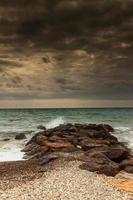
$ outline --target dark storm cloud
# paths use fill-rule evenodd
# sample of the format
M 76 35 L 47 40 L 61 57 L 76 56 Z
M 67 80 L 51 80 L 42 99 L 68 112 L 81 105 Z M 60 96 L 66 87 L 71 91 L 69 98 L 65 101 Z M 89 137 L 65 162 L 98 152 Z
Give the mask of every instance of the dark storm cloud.
M 111 29 L 112 31 L 112 41 L 113 39 L 113 32 L 119 34 L 120 32 L 125 33 L 125 39 L 127 39 L 126 31 L 118 30 L 124 28 L 125 24 L 129 26 L 129 29 L 131 29 L 130 19 L 133 17 L 132 7 L 133 9 L 133 1 L 129 0 L 125 1 L 114 0 L 110 1 L 102 1 L 96 0 L 92 1 L 70 0 L 52 0 L 54 1 L 42 0 L 26 1 L 22 0 L 18 1 L 14 0 L 13 2 L 7 1 L 3 1 L 0 3 L 5 9 L 5 14 L 3 11 L 3 19 L 1 18 L 0 22 L 3 27 L 2 31 L 8 32 L 9 34 L 9 29 L 22 38 L 27 39 L 31 39 L 35 42 L 43 45 L 43 41 L 54 45 L 53 42 L 56 43 L 56 47 L 65 47 L 71 48 L 74 44 L 75 49 L 77 46 L 84 47 L 86 41 L 92 41 L 90 45 L 101 45 L 99 44 L 95 44 L 95 40 L 94 36 L 103 31 L 106 35 L 100 36 L 108 40 L 108 30 Z M 72 44 L 66 45 L 64 41 L 65 38 L 73 38 L 77 41 L 77 45 L 72 42 Z M 122 40 L 118 35 L 116 40 Z M 132 35 L 132 30 L 128 30 L 129 33 Z M 11 21 L 11 16 L 13 18 Z
M 20 88 L 31 91 L 30 95 L 25 91 L 22 95 L 15 92 L 9 95 L 18 98 L 33 98 L 37 96 L 38 98 L 73 97 L 81 97 L 99 99 L 133 99 L 132 91 L 133 87 L 132 75 L 133 71 L 133 58 L 132 54 L 133 50 L 133 0 L 94 0 L 92 1 L 74 0 L 15 0 L 11 1 L 5 0 L 0 0 L 1 11 L 0 16 L 0 42 L 3 46 L 2 53 L 4 50 L 4 55 L 8 54 L 16 60 L 15 56 L 22 55 L 19 61 L 10 61 L 10 57 L 0 61 L 0 70 L 7 72 L 6 78 L 2 78 L 5 85 L 15 89 Z M 42 51 L 47 49 L 51 50 L 46 58 L 42 55 Z M 33 92 L 37 89 L 41 91 L 41 95 Z M 4 48 L 10 44 L 12 49 Z M 26 67 L 20 71 L 21 66 Z M 76 49 L 80 51 L 75 53 Z M 34 58 L 34 54 L 38 56 Z

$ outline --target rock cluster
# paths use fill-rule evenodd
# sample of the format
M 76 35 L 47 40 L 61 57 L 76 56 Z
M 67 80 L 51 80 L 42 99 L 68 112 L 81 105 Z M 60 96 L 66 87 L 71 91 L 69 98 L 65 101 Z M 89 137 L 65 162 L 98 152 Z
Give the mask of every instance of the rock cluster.
M 111 133 L 115 131 L 110 125 L 104 124 L 64 124 L 57 127 L 50 129 L 46 130 L 45 126 L 44 128 L 33 136 L 29 142 L 28 142 L 23 150 L 21 150 L 25 152 L 25 156 L 30 159 L 37 159 L 38 163 L 42 165 L 54 159 L 56 159 L 63 155 L 71 155 L 75 152 L 80 155 L 79 160 L 83 161 L 83 164 L 79 166 L 82 169 L 88 170 L 90 171 L 104 174 L 108 176 L 114 176 L 122 170 L 125 170 L 126 172 L 133 173 L 133 157 L 129 149 L 117 140 L 117 138 Z

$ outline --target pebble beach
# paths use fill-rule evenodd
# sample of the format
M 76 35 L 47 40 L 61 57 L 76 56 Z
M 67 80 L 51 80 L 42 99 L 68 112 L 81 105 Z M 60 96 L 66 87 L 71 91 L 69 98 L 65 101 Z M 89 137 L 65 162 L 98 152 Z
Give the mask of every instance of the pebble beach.
M 120 200 L 133 200 L 133 195 L 130 193 L 121 192 L 115 187 L 107 183 L 106 176 L 93 173 L 88 171 L 82 170 L 78 167 L 80 165 L 80 161 L 73 160 L 69 161 L 60 159 L 60 160 L 52 162 L 42 167 L 37 166 L 34 162 L 29 161 L 11 162 L 4 163 L 0 164 L 0 172 L 1 176 L 0 185 L 0 199 L 3 200 L 63 200 Z M 6 176 L 2 176 L 2 172 L 4 172 L 4 170 L 8 170 Z

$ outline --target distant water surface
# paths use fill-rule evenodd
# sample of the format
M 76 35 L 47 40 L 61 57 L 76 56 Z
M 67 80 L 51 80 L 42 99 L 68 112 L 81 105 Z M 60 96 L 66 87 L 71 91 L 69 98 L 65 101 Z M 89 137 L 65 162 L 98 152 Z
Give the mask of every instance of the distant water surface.
M 27 131 L 34 131 L 31 133 L 27 133 L 28 140 L 34 133 L 38 125 L 43 125 L 47 127 L 47 128 L 51 128 L 59 125 L 65 123 L 106 123 L 111 125 L 116 129 L 115 134 L 119 139 L 120 141 L 127 142 L 129 147 L 133 148 L 133 108 L 78 108 L 70 109 L 72 108 L 68 109 L 1 109 L 0 112 L 0 160 L 18 160 L 23 155 L 20 151 L 26 141 L 27 140 L 19 141 L 14 140 L 15 135 L 20 132 Z M 2 140 L 9 137 L 10 141 L 4 141 Z

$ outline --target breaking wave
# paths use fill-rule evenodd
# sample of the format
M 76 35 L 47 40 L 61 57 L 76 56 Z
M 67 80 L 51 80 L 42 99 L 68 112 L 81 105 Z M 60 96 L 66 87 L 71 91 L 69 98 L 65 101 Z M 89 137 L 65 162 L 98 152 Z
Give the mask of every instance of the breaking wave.
M 60 124 L 64 124 L 65 122 L 65 121 L 64 117 L 60 116 L 61 117 L 57 117 L 57 118 L 52 120 L 47 124 L 46 125 L 47 130 L 48 129 L 53 128 L 60 125 Z
M 115 133 L 119 140 L 119 141 L 127 143 L 129 147 L 133 148 L 133 128 L 129 127 L 126 127 L 122 126 L 124 127 L 120 126 L 122 127 L 116 127 L 115 129 Z

